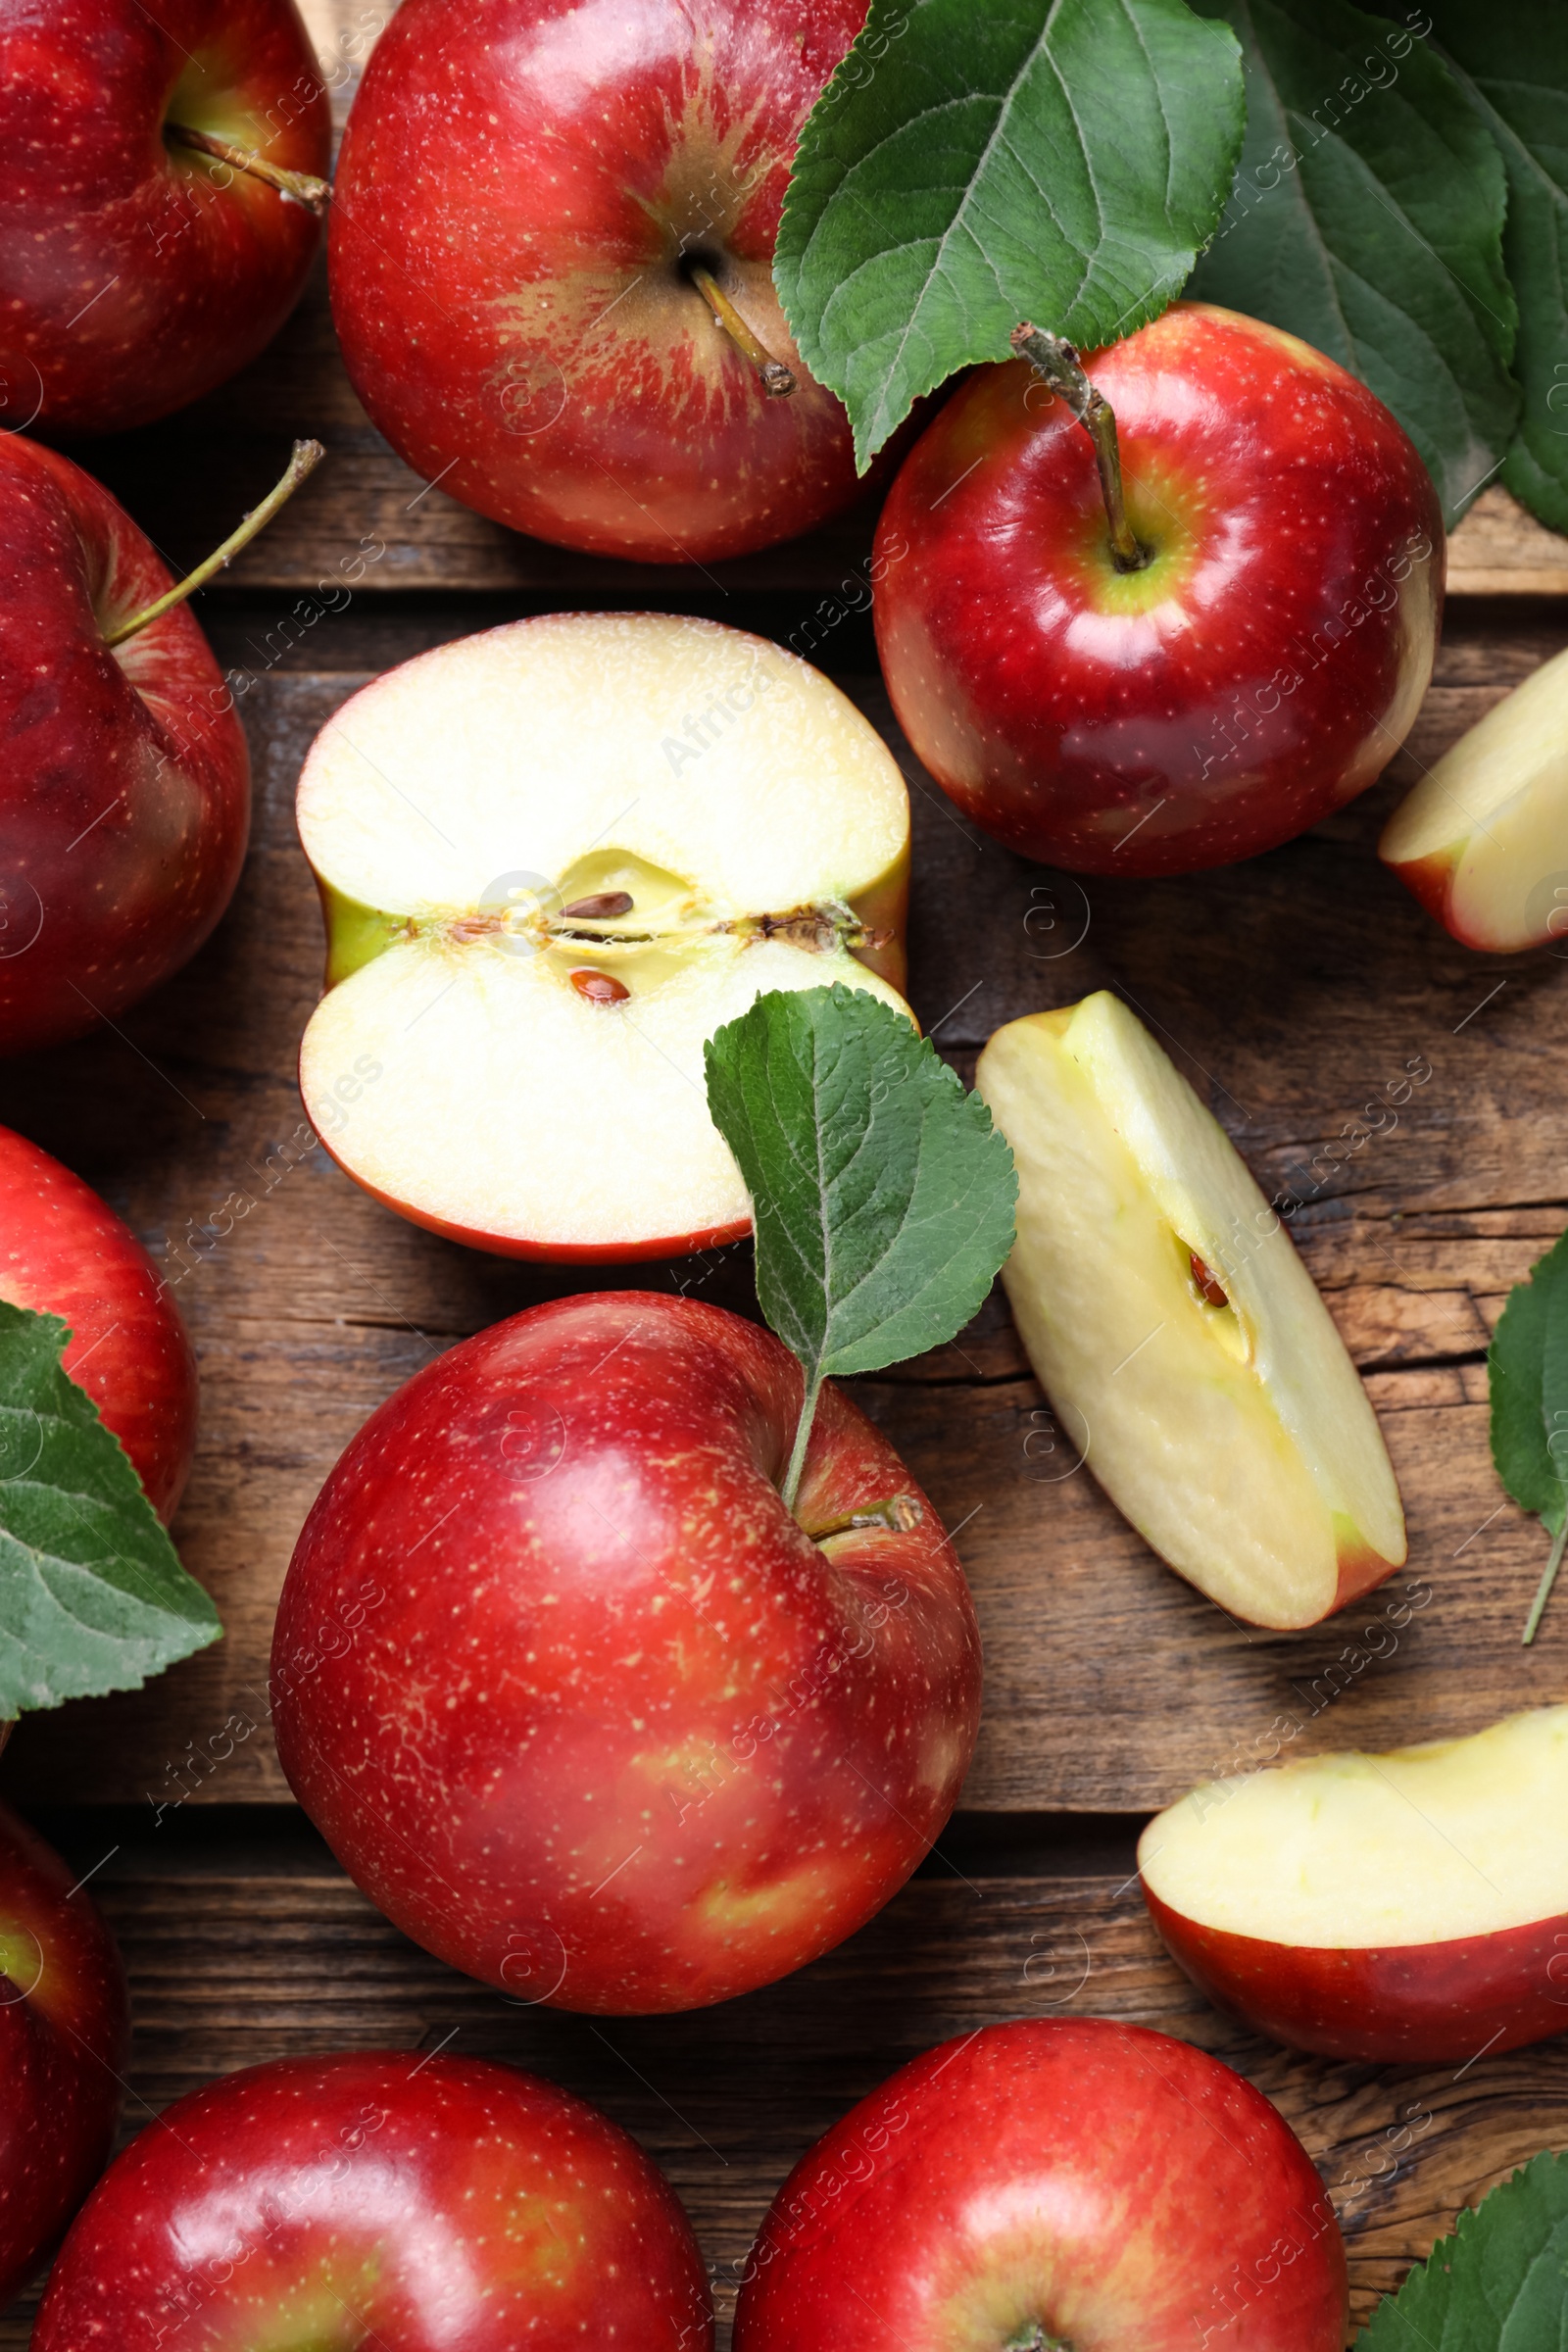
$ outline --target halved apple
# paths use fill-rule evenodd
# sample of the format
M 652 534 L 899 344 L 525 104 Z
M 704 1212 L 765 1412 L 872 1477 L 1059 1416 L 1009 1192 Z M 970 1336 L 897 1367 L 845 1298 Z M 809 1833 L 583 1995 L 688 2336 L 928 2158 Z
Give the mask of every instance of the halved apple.
M 1220 1127 L 1142 1025 L 1112 994 L 1101 991 L 1075 1006 L 1017 1019 L 995 1033 L 981 1056 L 975 1084 L 1013 1150 L 1020 1185 L 1016 1246 L 1003 1274 L 1016 1325 L 1037 1376 L 1111 1499 L 1165 1561 L 1238 1619 L 1279 1629 L 1309 1626 L 1381 1581 L 1406 1556 L 1397 1486 L 1369 1401 L 1325 1307 L 1283 1227 Z
M 1462 944 L 1487 953 L 1517 951 L 1568 936 L 1568 655 L 1567 651 L 1546 662 L 1455 743 L 1398 806 L 1382 833 L 1378 855 Z
M 1568 2030 L 1568 1705 L 1523 1712 L 1469 1738 L 1378 1754 L 1319 1754 L 1194 1790 L 1148 1826 L 1138 1851 L 1145 1893 L 1153 1922 L 1178 1963 L 1214 2002 L 1286 2044 L 1334 2057 L 1384 2062 L 1455 2064 Z
M 733 1239 L 749 1229 L 748 1194 L 706 1106 L 703 1042 L 761 993 L 844 982 L 903 1005 L 909 802 L 902 774 L 879 735 L 818 671 L 768 641 L 707 621 L 649 614 L 563 614 L 514 623 L 420 655 L 355 695 L 316 738 L 299 782 L 298 828 L 321 891 L 328 931 L 327 988 L 302 1042 L 301 1092 L 323 1143 L 352 1177 L 411 1220 L 499 1253 L 580 1260 L 657 1256 Z

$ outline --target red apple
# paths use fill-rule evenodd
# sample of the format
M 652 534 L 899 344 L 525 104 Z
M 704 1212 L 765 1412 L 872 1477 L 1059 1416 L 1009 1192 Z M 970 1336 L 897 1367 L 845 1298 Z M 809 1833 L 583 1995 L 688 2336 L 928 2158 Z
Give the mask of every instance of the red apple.
M 627 2352 L 708 2352 L 713 2336 L 705 2269 L 678 2199 L 630 2136 L 583 2101 L 539 2079 L 498 2064 L 403 2051 L 298 2058 L 251 2068 L 180 2098 L 119 2158 L 80 2216 L 53 2271 L 31 2339 L 34 2352 L 151 2352 L 174 2342 L 189 2352 L 234 2352 L 235 2346 L 365 2346 L 411 2352 L 577 2352 L 584 2345 L 624 2345 Z
M 773 243 L 794 148 L 804 120 L 861 24 L 866 0 L 406 0 L 376 47 L 353 109 L 336 176 L 330 237 L 332 309 L 352 381 L 374 421 L 415 469 L 500 522 L 568 546 L 653 562 L 709 562 L 796 535 L 846 505 L 858 491 L 845 411 L 802 367 L 771 284 Z M 754 336 L 796 379 L 793 395 L 772 398 L 693 279 L 705 268 Z
M 345 1451 L 301 1534 L 276 1618 L 271 1691 L 279 1751 L 293 1789 L 360 1886 L 400 1928 L 444 1960 L 519 1997 L 588 2012 L 630 2013 L 697 2007 L 773 1981 L 843 1940 L 888 1899 L 929 1848 L 955 1802 L 978 1729 L 981 1662 L 972 1606 L 954 1549 L 891 1446 L 841 1394 L 823 1390 L 794 1517 L 779 1496 L 801 1400 L 801 1369 L 773 1336 L 731 1313 L 657 1293 L 573 1298 L 530 1309 L 460 1345 L 398 1391 Z
M 1347 2312 L 1347 2267 L 1339 2228 L 1314 2168 L 1285 2122 L 1260 2092 L 1207 2054 L 1159 2034 L 1096 2018 L 995 2024 L 918 2057 L 854 2109 L 800 2162 L 778 2194 L 753 2248 L 737 2310 L 734 2352 L 1179 2352 L 1233 2342 L 1250 2352 L 1342 2352 Z
M 56 1044 L 116 1016 L 187 960 L 219 921 L 239 877 L 249 825 L 249 757 L 230 692 L 188 607 L 176 607 L 111 649 L 104 639 L 171 588 L 171 575 L 127 514 L 99 483 L 60 455 L 17 436 L 0 437 L 0 736 L 7 748 L 0 787 L 0 1052 Z
M 1444 533 L 1437 494 L 1408 437 L 1373 394 L 1327 358 L 1272 325 L 1186 303 L 1084 364 L 1116 417 L 1129 523 L 1148 561 L 1141 569 L 1116 568 L 1091 438 L 1024 359 L 977 372 L 931 424 L 901 470 L 883 513 L 877 548 L 909 551 L 885 566 L 874 609 L 878 646 L 895 711 L 917 754 L 957 806 L 985 830 L 1026 856 L 1093 874 L 1157 875 L 1221 864 L 1272 848 L 1319 820 L 1368 786 L 1401 745 L 1430 680 L 1442 605 Z
M 0 417 L 7 428 L 100 432 L 140 424 L 181 407 L 233 373 L 269 342 L 301 292 L 319 232 L 317 211 L 253 169 L 318 175 L 328 168 L 329 119 L 327 97 L 293 0 L 163 0 L 155 13 L 133 0 L 20 0 L 0 18 Z M 235 153 L 231 162 L 179 138 L 181 129 Z
M 43 1151 L 11 1130 L 0 1127 L 0 1299 L 59 1316 L 72 1327 L 63 1367 L 86 1392 L 127 1453 L 154 1507 L 166 1523 L 172 1518 L 188 1475 L 197 1430 L 198 1393 L 195 1353 L 168 1288 L 140 1242 L 87 1185 Z
M 0 2305 L 26 2282 L 63 2230 L 108 2159 L 119 2107 L 128 2037 L 128 2000 L 123 1972 L 110 1933 L 71 1868 L 7 1808 L 0 1805 Z

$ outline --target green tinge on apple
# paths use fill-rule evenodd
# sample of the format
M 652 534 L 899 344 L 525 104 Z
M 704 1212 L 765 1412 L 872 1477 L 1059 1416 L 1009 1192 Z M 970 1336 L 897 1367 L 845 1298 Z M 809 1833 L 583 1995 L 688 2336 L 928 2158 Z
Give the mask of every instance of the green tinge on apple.
M 1400 1565 L 1407 1549 L 1398 1491 L 1374 1413 L 1331 1318 L 1283 1227 L 1220 1127 L 1141 1024 L 1113 995 L 1102 991 L 1074 1007 L 1024 1017 L 996 1032 L 981 1057 L 975 1083 L 1015 1152 L 1020 1186 L 1017 1246 L 1003 1275 L 1021 1339 L 1045 1390 L 1105 1492 L 1156 1552 L 1237 1619 L 1281 1630 L 1313 1624 Z

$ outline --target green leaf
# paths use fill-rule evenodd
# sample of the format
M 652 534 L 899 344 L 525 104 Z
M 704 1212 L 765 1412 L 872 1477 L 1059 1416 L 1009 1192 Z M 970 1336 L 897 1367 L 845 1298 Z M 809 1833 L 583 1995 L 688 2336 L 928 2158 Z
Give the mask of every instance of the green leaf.
M 1338 0 L 1197 0 L 1205 15 L 1224 16 L 1242 37 L 1250 116 L 1242 169 L 1218 234 L 1194 274 L 1188 293 L 1256 316 L 1296 333 L 1365 381 L 1399 419 L 1430 468 L 1450 524 L 1496 470 L 1513 436 L 1520 397 L 1509 373 L 1518 315 L 1501 258 L 1506 180 L 1495 144 L 1443 63 L 1413 34 Z
M 208 1594 L 183 1569 L 120 1443 L 103 1424 L 94 1403 L 62 1368 L 61 1356 L 71 1333 L 61 1320 L 0 1301 L 0 1720 L 76 1697 L 131 1687 L 219 1638 L 222 1630 Z
M 1514 363 L 1525 395 L 1521 421 L 1500 479 L 1544 524 L 1568 532 L 1568 13 L 1559 4 L 1533 9 L 1502 9 L 1492 0 L 1442 0 L 1434 9 L 1436 36 L 1456 79 L 1500 148 L 1507 176 L 1508 210 L 1502 255 L 1518 300 L 1519 327 Z
M 1478 2209 L 1460 2214 L 1455 2233 L 1438 2242 L 1428 2262 L 1412 2271 L 1396 2296 L 1386 2297 L 1357 2340 L 1357 2352 L 1568 2352 L 1568 2156 L 1541 2154 L 1489 2194 Z
M 793 334 L 809 368 L 847 403 L 861 470 L 920 397 L 966 364 L 1008 359 L 1008 332 L 1026 318 L 1086 348 L 1110 341 L 1152 318 L 1174 298 L 1220 216 L 1242 143 L 1243 85 L 1234 39 L 1175 0 L 874 0 L 864 27 L 804 127 L 777 240 L 774 277 Z
M 1556 1573 L 1568 1512 L 1568 1236 L 1567 1232 L 1510 1293 L 1489 1349 L 1492 1446 L 1494 1464 L 1505 1488 L 1518 1506 L 1540 1516 L 1554 1544 L 1523 1638 L 1528 1644 L 1533 1639 Z
M 822 1378 L 875 1370 L 952 1339 L 976 1312 L 1012 1245 L 1017 1187 L 1010 1152 L 979 1098 L 968 1093 L 903 1014 L 864 992 L 837 984 L 830 989 L 766 994 L 708 1041 L 705 1063 L 710 1111 L 739 1164 L 755 1208 L 758 1296 L 769 1324 L 804 1365 L 807 1395 L 784 1498 L 792 1503 Z

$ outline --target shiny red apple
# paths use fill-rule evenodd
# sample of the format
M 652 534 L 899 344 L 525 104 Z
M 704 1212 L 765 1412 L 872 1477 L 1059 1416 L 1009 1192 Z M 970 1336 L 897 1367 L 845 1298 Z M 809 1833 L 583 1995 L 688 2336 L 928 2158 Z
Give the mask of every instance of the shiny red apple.
M 7 1808 L 0 1805 L 0 2305 L 25 2283 L 61 2233 L 108 2159 L 119 2107 L 128 2039 L 128 1996 L 123 1972 L 110 1933 L 73 1869 Z
M 801 1369 L 773 1336 L 735 1315 L 662 1294 L 625 1293 L 568 1298 L 529 1310 L 460 1345 L 402 1388 L 364 1428 L 333 1471 L 301 1536 L 278 1609 L 270 1686 L 279 1754 L 295 1792 L 356 1882 L 401 1929 L 441 1958 L 519 1998 L 592 2012 L 629 2013 L 697 2007 L 775 1980 L 843 1940 L 888 1899 L 928 1850 L 956 1800 L 978 1729 L 981 1661 L 971 1601 L 955 1551 L 892 1447 L 840 1393 L 823 1391 L 794 1516 L 779 1495 L 801 1398 Z
M 117 2161 L 80 2216 L 53 2270 L 31 2341 L 34 2352 L 238 2351 L 238 2347 L 381 2347 L 394 2352 L 575 2352 L 586 2346 L 626 2346 L 626 2352 L 709 2352 L 713 2335 L 706 2272 L 674 2192 L 628 2135 L 586 2103 L 539 2079 L 494 2063 L 403 2051 L 299 2058 L 254 2067 L 178 2099 Z
M 1306 2153 L 1269 2100 L 1214 2058 L 1163 2034 L 1096 2018 L 996 2024 L 920 2056 L 855 2108 L 801 2161 L 777 2196 L 752 2251 L 735 2320 L 734 2352 L 1183 2352 L 1223 2343 L 1248 2352 L 1342 2352 L 1347 2315 L 1346 2256 L 1335 2215 Z
M 60 1316 L 74 1335 L 63 1356 L 64 1369 L 85 1390 L 127 1453 L 154 1507 L 166 1522 L 172 1518 L 188 1475 L 197 1431 L 198 1392 L 195 1353 L 176 1307 L 151 1257 L 124 1224 L 85 1183 L 23 1136 L 0 1127 L 0 1299 Z
M 317 211 L 256 170 L 321 175 L 328 166 L 328 97 L 293 0 L 164 0 L 152 11 L 131 0 L 13 0 L 0 14 L 0 415 L 6 428 L 99 432 L 136 425 L 179 408 L 236 371 L 269 342 L 302 290 L 319 231 Z
M 801 366 L 770 277 L 775 233 L 799 129 L 864 19 L 865 0 L 406 0 L 379 40 L 353 107 L 335 182 L 330 235 L 332 310 L 352 380 L 373 420 L 415 469 L 499 522 L 567 546 L 653 562 L 709 562 L 796 535 L 844 506 L 858 490 L 845 411 Z M 716 318 L 699 270 L 796 386 L 779 398 Z
M 1224 864 L 1287 841 L 1365 789 L 1399 749 L 1430 680 L 1442 607 L 1445 536 L 1436 491 L 1411 442 L 1374 394 L 1324 356 L 1277 328 L 1207 306 L 1184 304 L 1083 365 L 1116 418 L 1127 512 L 1143 564 L 1117 568 L 1091 437 L 1024 359 L 977 372 L 937 416 L 903 466 L 882 514 L 878 550 L 908 549 L 885 567 L 874 610 L 879 654 L 898 719 L 924 764 L 973 822 L 1023 855 L 1086 873 L 1148 876 Z
M 163 595 L 172 577 L 132 519 L 97 481 L 59 454 L 15 435 L 0 437 L 0 737 L 6 748 L 0 774 L 0 1053 L 57 1044 L 115 1017 L 187 960 L 218 923 L 240 875 L 249 822 L 249 759 L 233 697 L 189 609 L 179 605 L 111 649 L 105 638 Z

